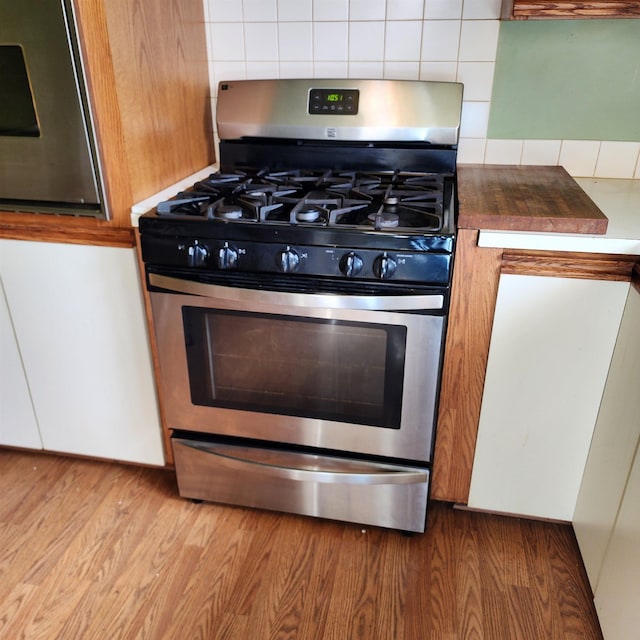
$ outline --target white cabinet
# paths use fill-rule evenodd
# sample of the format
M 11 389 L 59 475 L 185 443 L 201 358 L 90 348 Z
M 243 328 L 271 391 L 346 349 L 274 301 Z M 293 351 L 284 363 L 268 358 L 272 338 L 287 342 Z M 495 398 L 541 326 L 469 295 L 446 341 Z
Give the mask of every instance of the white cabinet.
M 640 437 L 640 293 L 631 288 L 629 294 L 615 348 L 590 449 L 573 520 L 574 527 L 592 589 L 596 590 L 599 574 L 628 478 L 635 450 Z
M 0 244 L 2 279 L 15 334 L 37 418 L 43 447 L 47 450 L 157 465 L 164 465 L 161 431 L 155 393 L 140 281 L 134 249 L 2 240 Z
M 4 288 L 0 278 L 0 445 L 5 445 L 29 448 L 42 448 L 36 417 L 34 412 L 21 358 L 4 292 Z
M 595 605 L 605 640 L 627 640 L 638 637 L 640 626 L 640 530 L 640 455 L 636 452 L 635 461 L 630 472 L 627 485 L 601 571 L 595 595 Z
M 636 636 L 640 627 L 640 513 L 640 357 L 640 293 L 631 288 L 622 320 L 578 499 L 573 523 L 580 549 L 595 598 L 595 602 L 605 640 L 625 640 Z
M 475 508 L 570 521 L 573 516 L 586 459 L 629 286 L 628 282 L 604 281 L 538 276 L 504 274 L 500 277 L 468 505 Z

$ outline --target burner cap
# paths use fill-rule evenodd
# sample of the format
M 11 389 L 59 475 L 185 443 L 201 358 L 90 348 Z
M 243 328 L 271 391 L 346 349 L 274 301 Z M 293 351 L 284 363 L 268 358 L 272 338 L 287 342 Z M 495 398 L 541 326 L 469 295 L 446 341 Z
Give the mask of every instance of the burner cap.
M 394 206 L 399 204 L 399 199 L 398 197 L 394 195 L 390 195 L 390 196 L 385 197 L 383 201 L 384 204 L 390 206 Z
M 312 206 L 308 206 L 303 208 L 296 212 L 296 219 L 300 222 L 317 222 L 321 215 L 321 211 L 319 208 Z
M 230 204 L 222 204 L 215 209 L 214 213 L 215 217 L 227 219 L 232 220 L 238 219 L 242 217 L 242 209 L 236 205 Z
M 378 228 L 384 228 L 397 227 L 399 224 L 399 215 L 385 211 L 381 213 L 375 213 L 369 214 L 368 218 L 371 223 Z

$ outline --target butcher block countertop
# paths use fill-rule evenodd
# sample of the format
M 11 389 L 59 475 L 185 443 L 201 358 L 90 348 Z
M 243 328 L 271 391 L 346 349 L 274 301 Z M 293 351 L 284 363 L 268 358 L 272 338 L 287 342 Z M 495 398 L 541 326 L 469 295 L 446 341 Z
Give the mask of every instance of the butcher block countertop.
M 508 249 L 539 250 L 627 255 L 640 255 L 640 179 L 572 178 L 562 167 L 540 166 L 462 165 L 458 166 L 458 193 L 460 202 L 458 228 L 480 229 L 478 246 Z
M 606 234 L 608 219 L 568 173 L 561 166 L 507 166 L 485 165 L 459 165 L 458 170 L 458 192 L 460 204 L 458 226 L 462 228 L 567 233 Z

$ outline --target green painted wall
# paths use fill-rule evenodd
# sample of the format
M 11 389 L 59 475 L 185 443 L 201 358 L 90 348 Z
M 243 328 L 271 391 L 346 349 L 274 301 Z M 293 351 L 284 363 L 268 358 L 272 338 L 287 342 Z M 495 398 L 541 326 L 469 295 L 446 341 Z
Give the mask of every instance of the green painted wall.
M 488 132 L 488 138 L 525 139 L 559 139 L 640 141 L 640 20 L 615 19 L 609 20 L 516 21 L 501 23 Z

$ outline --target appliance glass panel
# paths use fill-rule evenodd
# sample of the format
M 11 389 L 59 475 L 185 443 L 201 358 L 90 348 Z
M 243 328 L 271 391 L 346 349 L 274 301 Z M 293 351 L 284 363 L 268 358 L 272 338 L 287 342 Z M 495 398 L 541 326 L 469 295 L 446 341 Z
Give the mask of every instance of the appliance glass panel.
M 400 428 L 407 327 L 210 309 L 184 306 L 183 311 L 190 387 L 193 404 L 329 420 L 396 429 Z
M 0 77 L 3 83 L 3 95 L 0 101 L 0 136 L 27 136 L 38 137 L 40 133 L 37 121 L 28 74 L 22 47 L 15 45 L 0 45 Z

